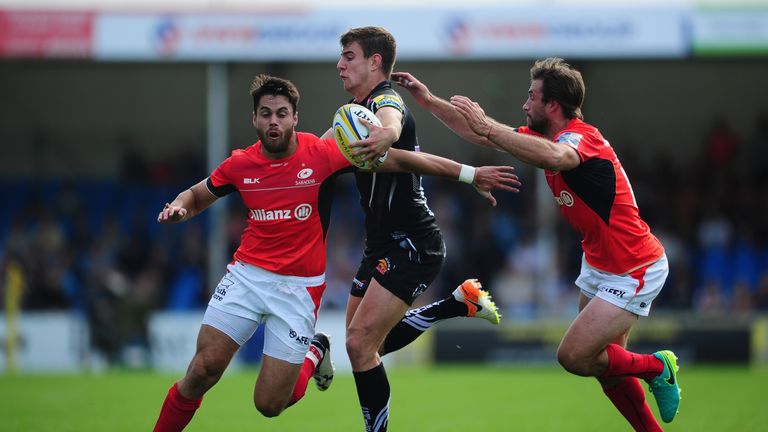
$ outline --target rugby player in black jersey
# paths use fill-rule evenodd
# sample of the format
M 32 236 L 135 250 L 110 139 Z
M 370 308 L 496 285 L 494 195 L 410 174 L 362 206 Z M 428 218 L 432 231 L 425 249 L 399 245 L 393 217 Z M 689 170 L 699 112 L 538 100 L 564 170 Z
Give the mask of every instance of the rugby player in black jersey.
M 355 176 L 361 204 L 365 212 L 366 242 L 363 259 L 353 281 L 346 313 L 346 347 L 351 363 L 367 432 L 387 431 L 390 391 L 389 384 L 380 356 L 404 347 L 438 321 L 459 316 L 479 317 L 498 325 L 500 317 L 495 306 L 478 281 L 471 279 L 464 282 L 448 297 L 425 307 L 408 311 L 413 302 L 435 279 L 445 259 L 446 249 L 434 215 L 428 206 L 419 175 L 356 171 Z M 350 30 L 340 37 L 342 51 L 337 65 L 345 90 L 354 97 L 350 102 L 362 105 L 372 110 L 382 123 L 381 127 L 369 126 L 370 137 L 357 143 L 356 155 L 368 160 L 379 158 L 391 148 L 419 151 L 414 118 L 389 79 L 396 58 L 396 41 L 387 30 L 377 27 L 363 27 Z M 474 168 L 464 165 L 460 179 L 465 181 L 474 174 Z

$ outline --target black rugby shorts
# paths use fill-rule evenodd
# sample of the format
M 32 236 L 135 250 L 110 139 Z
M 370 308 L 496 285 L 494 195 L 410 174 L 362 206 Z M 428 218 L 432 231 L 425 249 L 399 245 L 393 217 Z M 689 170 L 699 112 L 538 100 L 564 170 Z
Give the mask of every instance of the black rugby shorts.
M 438 275 L 446 256 L 446 249 L 440 231 L 433 231 L 416 238 L 406 237 L 381 247 L 371 248 L 366 248 L 364 257 L 352 283 L 350 295 L 362 298 L 373 278 L 386 289 L 410 306 L 418 296 L 422 294 Z

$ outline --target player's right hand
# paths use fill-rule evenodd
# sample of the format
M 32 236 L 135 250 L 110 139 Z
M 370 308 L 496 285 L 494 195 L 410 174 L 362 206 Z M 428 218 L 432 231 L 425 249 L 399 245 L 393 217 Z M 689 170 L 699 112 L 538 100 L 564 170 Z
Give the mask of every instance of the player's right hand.
M 390 128 L 379 126 L 364 118 L 359 118 L 363 122 L 368 130 L 368 137 L 359 141 L 349 143 L 349 146 L 352 150 L 350 154 L 353 157 L 365 161 L 372 162 L 378 159 L 387 152 L 394 142 L 398 140 L 397 132 Z
M 163 209 L 159 214 L 157 219 L 158 223 L 172 223 L 181 221 L 186 216 L 187 212 L 185 208 L 178 206 L 173 206 L 167 202 Z
M 468 124 L 471 128 L 473 132 L 479 136 L 488 138 L 491 132 L 493 126 L 486 115 L 483 108 L 476 102 L 465 96 L 455 95 L 450 98 L 451 105 L 460 113 L 464 116 Z

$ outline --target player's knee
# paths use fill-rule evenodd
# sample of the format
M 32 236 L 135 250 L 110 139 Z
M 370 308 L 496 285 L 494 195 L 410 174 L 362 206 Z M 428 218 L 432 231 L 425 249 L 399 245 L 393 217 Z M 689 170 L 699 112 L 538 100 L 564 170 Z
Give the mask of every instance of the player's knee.
M 362 350 L 362 338 L 355 335 L 350 332 L 347 336 L 346 341 L 346 349 L 350 359 L 356 358 L 361 354 Z
M 557 359 L 559 364 L 567 371 L 573 374 L 581 376 L 589 376 L 587 365 L 576 351 L 572 350 L 564 349 L 561 347 L 557 353 Z
M 254 399 L 254 403 L 257 410 L 264 416 L 270 418 L 279 416 L 284 409 L 285 408 L 284 404 L 278 402 L 273 399 L 269 400 L 262 400 Z
M 197 355 L 193 360 L 188 370 L 187 375 L 192 384 L 196 387 L 202 387 L 206 389 L 216 383 L 223 373 L 226 367 L 226 363 L 204 355 Z
M 352 328 L 348 330 L 346 341 L 346 349 L 351 362 L 354 364 L 361 362 L 368 356 L 375 355 L 375 350 L 372 354 L 368 349 L 368 343 L 363 333 Z

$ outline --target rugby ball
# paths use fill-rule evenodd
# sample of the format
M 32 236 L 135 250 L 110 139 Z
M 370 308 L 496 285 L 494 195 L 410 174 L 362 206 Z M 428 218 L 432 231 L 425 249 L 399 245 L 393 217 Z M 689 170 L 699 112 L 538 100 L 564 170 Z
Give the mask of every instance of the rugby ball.
M 361 161 L 359 158 L 352 155 L 353 148 L 349 144 L 365 139 L 370 135 L 364 119 L 380 127 L 381 123 L 372 111 L 363 106 L 355 104 L 345 104 L 338 109 L 333 118 L 332 128 L 336 143 L 340 150 L 353 166 L 363 169 L 375 169 L 383 163 L 386 158 L 387 153 L 385 153 L 374 161 Z

